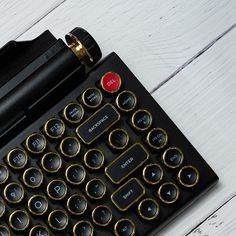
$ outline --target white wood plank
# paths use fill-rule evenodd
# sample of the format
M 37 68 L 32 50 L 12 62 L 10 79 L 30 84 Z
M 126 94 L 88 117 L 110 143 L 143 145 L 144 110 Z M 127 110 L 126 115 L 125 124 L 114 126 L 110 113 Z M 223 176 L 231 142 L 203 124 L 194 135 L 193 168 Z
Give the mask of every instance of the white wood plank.
M 167 227 L 163 231 L 161 235 L 184 235 L 201 222 L 236 192 L 236 173 L 235 169 L 236 163 L 236 151 L 235 147 L 236 141 L 236 78 L 236 48 L 235 44 L 236 38 L 236 30 L 234 29 L 220 40 L 211 48 L 167 83 L 154 93 L 155 98 L 201 154 L 217 173 L 219 175 L 220 181 L 216 188 L 182 214 L 173 222 Z M 231 213 L 235 223 L 226 222 L 234 227 L 236 223 L 235 218 L 235 209 L 232 209 Z M 228 233 L 227 235 L 235 235 Z
M 35 1 L 25 0 L 0 0 L 0 30 L 1 34 L 0 39 L 0 47 L 4 45 L 7 41 L 15 39 L 43 17 L 50 12 L 61 3 L 64 1 L 62 0 L 46 0 L 48 1 L 40 0 Z
M 151 0 L 147 1 L 139 0 L 120 0 L 116 1 L 98 0 L 92 0 L 88 1 L 84 0 L 69 0 L 60 6 L 27 32 L 21 39 L 26 39 L 36 36 L 47 28 L 51 29 L 56 36 L 61 37 L 67 32 L 76 26 L 80 26 L 89 30 L 99 42 L 104 53 L 107 54 L 113 50 L 117 52 L 136 74 L 149 91 L 165 79 L 184 63 L 192 57 L 211 41 L 227 29 L 236 22 L 236 4 L 235 0 L 159 0 Z

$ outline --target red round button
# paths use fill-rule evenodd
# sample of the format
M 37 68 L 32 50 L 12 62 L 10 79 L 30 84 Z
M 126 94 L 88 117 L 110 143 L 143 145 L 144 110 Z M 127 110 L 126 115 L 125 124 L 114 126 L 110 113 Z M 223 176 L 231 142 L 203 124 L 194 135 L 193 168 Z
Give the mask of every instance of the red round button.
M 112 93 L 116 92 L 120 89 L 122 81 L 121 80 L 120 76 L 116 73 L 112 72 L 110 72 L 106 73 L 102 78 L 101 81 L 101 85 L 103 89 L 107 92 Z

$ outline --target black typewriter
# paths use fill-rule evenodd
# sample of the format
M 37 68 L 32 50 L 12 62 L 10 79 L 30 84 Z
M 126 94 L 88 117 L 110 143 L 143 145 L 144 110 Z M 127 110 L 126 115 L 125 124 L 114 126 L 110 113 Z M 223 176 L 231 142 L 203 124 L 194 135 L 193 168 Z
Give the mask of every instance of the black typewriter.
M 67 46 L 61 39 L 56 39 L 48 30 L 32 41 L 17 42 L 11 41 L 0 49 L 0 220 L 0 236 L 20 235 L 41 236 L 57 235 L 66 236 L 111 236 L 141 236 L 154 235 L 165 225 L 185 208 L 215 184 L 219 180 L 217 176 L 200 155 L 118 56 L 113 52 L 100 61 L 102 56 L 99 46 L 88 32 L 81 28 L 76 28 L 66 35 Z

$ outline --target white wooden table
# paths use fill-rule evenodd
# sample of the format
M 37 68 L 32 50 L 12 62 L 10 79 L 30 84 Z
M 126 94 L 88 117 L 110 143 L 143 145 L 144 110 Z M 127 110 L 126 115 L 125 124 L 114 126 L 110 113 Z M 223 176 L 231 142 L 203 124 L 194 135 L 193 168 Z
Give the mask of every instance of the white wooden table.
M 236 235 L 236 198 L 232 197 L 236 194 L 236 51 L 236 0 L 228 0 L 119 0 L 115 1 L 101 0 L 34 0 L 0 0 L 0 46 L 12 39 L 20 40 L 33 38 L 48 28 L 57 36 L 61 37 L 76 26 L 84 27 L 97 39 L 105 55 L 112 51 L 116 51 L 127 64 L 158 102 L 217 173 L 220 177 L 220 181 L 216 188 L 187 210 L 162 230 L 161 235 L 188 235 L 230 236 Z

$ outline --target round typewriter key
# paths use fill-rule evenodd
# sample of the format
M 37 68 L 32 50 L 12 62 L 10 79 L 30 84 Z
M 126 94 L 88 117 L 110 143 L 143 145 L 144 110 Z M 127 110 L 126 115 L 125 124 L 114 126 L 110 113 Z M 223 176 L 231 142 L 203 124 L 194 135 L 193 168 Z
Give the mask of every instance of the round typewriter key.
M 44 131 L 49 138 L 53 139 L 57 139 L 62 137 L 65 131 L 65 126 L 64 122 L 60 119 L 56 118 L 50 118 L 52 119 L 48 120 L 44 126 Z
M 62 164 L 62 160 L 59 154 L 51 152 L 50 152 L 46 154 L 42 157 L 41 164 L 44 170 L 49 173 L 55 173 L 61 168 Z
M 26 140 L 25 144 L 28 151 L 34 154 L 39 154 L 43 152 L 46 148 L 47 142 L 45 138 L 42 134 L 38 133 L 33 133 L 35 134 L 31 134 Z
M 15 169 L 20 169 L 24 168 L 27 163 L 28 159 L 28 157 L 25 151 L 21 149 L 17 148 L 16 148 L 12 150 L 8 153 L 7 158 L 7 162 L 9 165 L 10 166 Z
M 135 226 L 133 222 L 129 219 L 125 218 L 121 218 L 123 219 L 118 220 L 114 227 L 114 231 L 116 236 L 131 236 L 135 235 Z
M 28 208 L 31 213 L 35 215 L 42 215 L 47 212 L 48 206 L 48 201 L 45 196 L 39 195 L 35 195 L 31 197 L 28 202 Z
M 117 129 L 113 130 L 109 135 L 109 139 L 108 137 L 109 144 L 112 148 L 117 149 L 121 149 L 125 148 L 128 144 L 129 140 L 129 136 L 127 132 L 123 129 Z
M 136 106 L 137 102 L 137 100 L 136 96 L 133 92 L 129 91 L 123 91 L 117 96 L 116 100 L 116 104 L 119 109 L 126 112 L 132 111 Z
M 100 90 L 96 88 L 88 88 L 82 95 L 82 100 L 84 104 L 85 105 L 90 108 L 94 108 L 98 107 L 101 103 L 103 98 L 102 94 Z
M 16 183 L 11 183 L 7 185 L 4 190 L 4 196 L 6 200 L 7 201 L 14 204 L 17 203 L 21 202 L 24 197 L 24 190 L 22 186 L 20 184 Z
M 80 143 L 77 138 L 73 137 L 66 137 L 65 140 L 64 138 L 60 144 L 60 150 L 63 155 L 69 158 L 75 157 L 79 154 L 80 150 Z
M 0 235 L 3 236 L 11 236 L 10 230 L 5 226 L 1 225 L 0 226 Z
M 121 78 L 117 73 L 113 72 L 109 72 L 107 73 L 102 77 L 101 82 L 101 86 L 103 89 L 104 90 L 109 93 L 113 93 L 117 92 L 120 89 L 122 82 Z
M 40 187 L 43 182 L 43 174 L 41 170 L 37 168 L 33 167 L 32 167 L 28 169 L 23 173 L 23 181 L 26 186 L 30 188 L 35 188 Z
M 26 211 L 21 210 L 17 210 L 15 211 L 10 215 L 9 219 L 9 223 L 12 228 L 16 231 L 24 231 L 29 225 L 30 219 L 29 221 L 29 216 Z
M 47 189 L 47 193 L 50 198 L 54 200 L 60 200 L 64 198 L 67 194 L 67 186 L 65 182 L 61 180 L 57 179 L 58 180 L 53 180 L 48 184 Z
M 160 165 L 156 164 L 148 164 L 143 170 L 143 177 L 146 182 L 150 184 L 157 184 L 162 180 L 163 176 L 163 170 Z
M 57 209 L 53 211 L 49 214 L 48 219 L 49 226 L 53 229 L 59 231 L 63 230 L 67 227 L 68 223 L 68 216 L 66 212 L 62 210 L 58 209 Z
M 76 103 L 71 103 L 69 104 L 65 107 L 63 111 L 63 115 L 66 120 L 71 123 L 79 123 L 82 119 L 84 115 L 84 110 L 82 106 L 80 104 Z
M 71 214 L 72 213 L 74 215 L 81 215 L 86 211 L 87 207 L 87 201 L 84 196 L 77 194 L 72 195 L 68 200 L 67 203 L 67 208 Z
M 162 130 L 164 129 L 159 128 L 155 128 L 153 129 L 148 133 L 147 137 L 147 141 L 150 146 L 155 149 L 160 149 L 164 147 L 167 143 L 168 139 L 168 135 L 167 135 L 166 131 Z
M 191 166 L 183 166 L 185 167 L 181 168 L 177 176 L 179 181 L 183 186 L 188 187 L 192 187 L 196 185 L 198 183 L 199 179 L 199 172 L 195 167 Z
M 102 167 L 104 163 L 104 156 L 103 152 L 97 149 L 91 149 L 86 152 L 84 157 L 84 161 L 87 167 L 91 169 L 98 169 Z
M 1 199 L 0 202 L 0 218 L 3 217 L 4 213 L 5 215 L 5 209 L 6 211 L 5 207 L 6 208 L 4 203 Z
M 82 183 L 84 180 L 86 176 L 86 174 L 85 170 L 83 166 L 79 164 L 73 164 L 69 166 L 66 170 L 65 174 L 66 180 L 70 183 L 74 185 L 78 185 Z
M 48 228 L 42 225 L 37 225 L 35 226 L 30 230 L 29 235 L 30 236 L 50 236 L 49 230 L 47 229 Z
M 106 191 L 106 186 L 102 180 L 94 178 L 95 179 L 90 180 L 86 185 L 86 192 L 89 197 L 93 199 L 100 199 L 105 195 Z
M 152 219 L 156 218 L 159 213 L 159 207 L 158 203 L 155 200 L 148 198 L 141 201 L 138 207 L 138 212 L 141 218 L 145 219 L 146 220 L 154 220 Z
M 101 206 L 97 206 L 92 212 L 92 218 L 94 223 L 99 226 L 106 226 L 111 222 L 112 218 L 112 213 L 111 209 L 107 206 L 103 205 L 99 205 Z
M 173 203 L 177 201 L 179 197 L 179 189 L 174 183 L 170 182 L 165 182 L 167 183 L 162 184 L 159 189 L 158 188 L 157 194 L 161 201 L 167 204 L 169 204 Z
M 92 224 L 88 221 L 80 221 L 76 223 L 73 228 L 73 236 L 93 236 L 94 234 L 94 228 Z
M 179 167 L 182 163 L 184 158 L 183 152 L 178 148 L 174 147 L 171 147 L 167 149 L 162 156 L 162 161 L 167 167 L 171 168 L 175 168 Z
M 0 185 L 5 183 L 7 180 L 9 176 L 9 172 L 6 166 L 5 166 L 1 164 L 0 165 Z
M 147 130 L 152 124 L 152 117 L 151 113 L 146 110 L 141 109 L 137 111 L 133 114 L 133 115 L 131 119 L 132 126 L 136 129 L 142 131 Z

